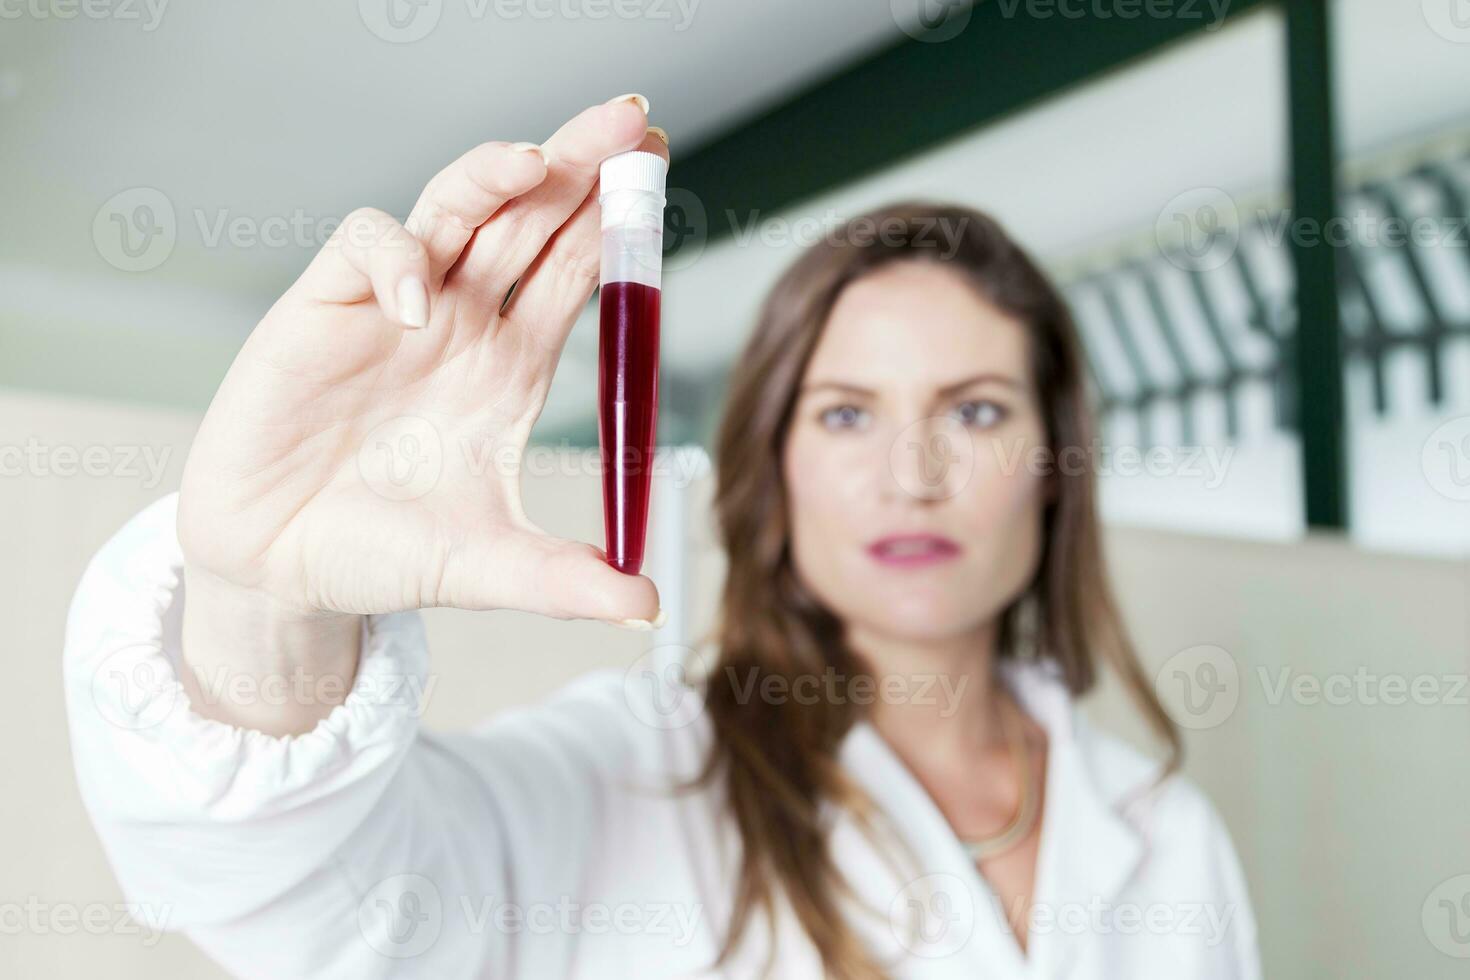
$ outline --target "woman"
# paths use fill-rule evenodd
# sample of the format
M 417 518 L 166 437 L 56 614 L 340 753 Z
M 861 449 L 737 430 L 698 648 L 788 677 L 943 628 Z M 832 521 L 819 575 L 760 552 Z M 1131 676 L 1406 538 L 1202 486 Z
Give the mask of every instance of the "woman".
M 987 217 L 964 209 L 904 207 L 875 214 L 877 237 L 846 233 L 809 251 L 774 289 L 735 375 L 719 442 L 717 510 L 730 563 L 714 667 L 690 686 L 597 674 L 468 736 L 421 733 L 414 700 L 428 669 L 418 607 L 514 608 L 649 628 L 659 607 L 652 582 L 612 571 L 593 546 L 551 539 L 524 517 L 515 477 L 477 475 L 451 450 L 432 489 L 412 500 L 388 499 L 365 481 L 357 455 L 388 419 L 426 419 L 445 443 L 524 447 L 568 331 L 597 281 L 599 160 L 635 147 L 667 153 L 639 95 L 582 112 L 542 146 L 492 143 L 475 149 L 430 182 L 404 226 L 381 212 L 356 212 L 251 335 L 212 404 L 188 460 L 182 493 L 148 509 L 102 550 L 81 583 L 68 628 L 67 673 L 73 741 L 83 796 L 130 898 L 154 906 L 235 974 L 266 977 L 971 976 L 1257 977 L 1254 923 L 1230 840 L 1210 804 L 1176 772 L 1178 741 L 1132 656 L 1103 577 L 1090 474 L 1059 451 L 1089 443 L 1080 357 L 1065 306 L 1032 264 Z M 1162 769 L 1082 721 L 1071 706 L 1105 664 L 1114 669 L 1173 751 Z

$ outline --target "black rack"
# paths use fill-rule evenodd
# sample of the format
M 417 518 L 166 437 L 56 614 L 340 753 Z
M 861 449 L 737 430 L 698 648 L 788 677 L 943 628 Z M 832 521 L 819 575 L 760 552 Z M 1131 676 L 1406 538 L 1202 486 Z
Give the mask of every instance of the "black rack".
M 1097 261 L 1077 260 L 1057 276 L 1070 301 L 1088 349 L 1091 374 L 1105 421 L 1133 416 L 1143 449 L 1157 444 L 1150 418 L 1160 407 L 1178 412 L 1181 437 L 1189 445 L 1198 437 L 1195 396 L 1212 392 L 1223 399 L 1227 439 L 1243 439 L 1238 402 L 1245 383 L 1266 382 L 1273 392 L 1275 426 L 1289 431 L 1298 428 L 1294 398 L 1296 317 L 1290 235 L 1292 216 L 1287 208 L 1261 206 L 1231 229 L 1213 229 L 1213 235 L 1236 235 L 1236 245 L 1222 265 L 1204 269 L 1181 249 L 1160 247 L 1150 233 L 1147 245 Z M 1470 336 L 1470 211 L 1470 156 L 1455 155 L 1358 182 L 1341 193 L 1342 213 L 1378 229 L 1373 236 L 1350 230 L 1337 265 L 1345 367 L 1365 364 L 1372 381 L 1373 411 L 1381 417 L 1391 411 L 1384 361 L 1391 352 L 1408 347 L 1422 356 L 1429 401 L 1442 405 L 1449 384 L 1470 384 L 1470 379 L 1445 377 L 1445 345 L 1454 338 Z M 1390 239 L 1390 228 L 1411 229 L 1427 219 L 1434 240 Z

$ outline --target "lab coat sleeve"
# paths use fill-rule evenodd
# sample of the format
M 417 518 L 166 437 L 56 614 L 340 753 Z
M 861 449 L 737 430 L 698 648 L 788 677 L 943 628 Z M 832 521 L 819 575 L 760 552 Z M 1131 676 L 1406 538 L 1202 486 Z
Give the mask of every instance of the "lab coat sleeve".
M 278 738 L 205 719 L 193 711 L 177 678 L 181 558 L 175 530 L 176 498 L 165 498 L 132 520 L 93 560 L 80 582 L 68 618 L 64 673 L 73 756 L 82 797 L 134 912 L 172 931 L 183 931 L 233 974 L 250 977 L 512 976 L 511 934 L 486 924 L 486 901 L 510 901 L 524 882 L 545 879 L 558 888 L 575 869 L 576 847 L 535 847 L 538 821 L 574 840 L 584 835 L 601 763 L 586 754 L 599 744 L 603 759 L 615 758 L 617 733 L 590 721 L 574 745 L 558 737 L 555 725 L 511 722 L 505 738 L 437 739 L 419 731 L 419 698 L 429 676 L 425 635 L 417 613 L 370 617 L 365 623 L 359 672 L 346 699 L 306 735 Z M 539 798 L 512 798 L 518 781 L 535 785 Z

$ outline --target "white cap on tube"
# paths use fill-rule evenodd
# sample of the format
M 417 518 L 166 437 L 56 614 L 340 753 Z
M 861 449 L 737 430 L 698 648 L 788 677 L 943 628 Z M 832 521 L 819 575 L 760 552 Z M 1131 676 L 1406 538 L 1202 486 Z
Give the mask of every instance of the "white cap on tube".
M 644 151 L 630 151 L 610 157 L 601 163 L 599 196 L 602 236 L 601 282 L 630 281 L 661 288 L 663 217 L 668 162 L 657 154 Z
M 602 209 L 601 227 L 641 227 L 662 229 L 668 162 L 657 154 L 644 151 L 629 151 L 608 158 L 601 163 L 599 199 Z
M 654 193 L 662 200 L 665 192 L 668 162 L 657 154 L 645 151 L 630 151 L 609 157 L 602 162 L 600 170 L 600 196 L 623 190 L 633 190 Z

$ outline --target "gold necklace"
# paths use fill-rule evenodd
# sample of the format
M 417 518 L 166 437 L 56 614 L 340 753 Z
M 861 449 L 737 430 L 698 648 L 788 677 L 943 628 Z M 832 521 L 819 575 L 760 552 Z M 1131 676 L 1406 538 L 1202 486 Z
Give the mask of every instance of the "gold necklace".
M 1028 836 L 1035 825 L 1039 809 L 1038 803 L 1039 789 L 1034 768 L 1031 764 L 1029 751 L 1017 710 L 1006 711 L 1006 734 L 1012 757 L 1020 774 L 1021 796 L 1016 813 L 1010 822 L 994 834 L 980 838 L 959 838 L 973 860 L 980 861 L 995 857 L 1011 849 Z

